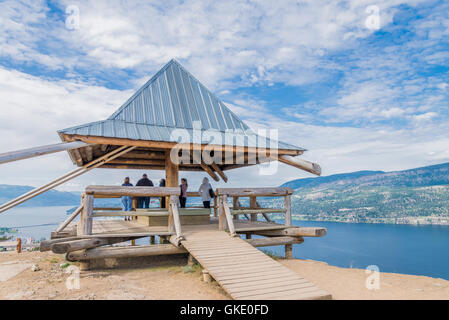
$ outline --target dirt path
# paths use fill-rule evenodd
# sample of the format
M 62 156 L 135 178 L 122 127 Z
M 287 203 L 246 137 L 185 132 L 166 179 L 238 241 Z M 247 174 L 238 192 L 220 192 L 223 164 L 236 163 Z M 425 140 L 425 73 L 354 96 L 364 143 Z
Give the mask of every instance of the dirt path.
M 62 269 L 61 264 L 65 263 L 63 257 L 52 253 L 26 252 L 19 254 L 12 252 L 0 253 L 0 270 L 9 270 L 8 276 L 4 276 L 0 280 L 0 299 L 229 299 L 225 292 L 215 283 L 209 284 L 201 281 L 201 271 L 199 267 L 193 269 L 193 272 L 187 272 L 178 261 L 176 265 L 169 265 L 154 267 L 115 269 L 81 272 L 79 279 L 80 289 L 67 289 L 67 282 L 73 286 L 75 281 L 68 281 L 70 266 Z M 333 267 L 321 262 L 293 259 L 295 260 L 278 260 L 283 264 L 296 272 L 319 287 L 331 293 L 335 299 L 449 299 L 449 281 L 426 277 L 396 274 L 380 273 L 380 290 L 369 290 L 364 286 L 368 276 L 364 270 Z M 34 265 L 39 265 L 40 271 L 34 271 L 30 269 Z

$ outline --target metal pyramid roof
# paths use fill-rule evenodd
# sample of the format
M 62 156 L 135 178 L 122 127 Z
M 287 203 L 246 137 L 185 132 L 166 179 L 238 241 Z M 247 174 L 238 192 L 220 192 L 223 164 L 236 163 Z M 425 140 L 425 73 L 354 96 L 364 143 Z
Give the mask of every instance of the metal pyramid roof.
M 244 146 L 256 145 L 257 135 L 219 99 L 186 70 L 175 60 L 171 60 L 148 81 L 115 112 L 107 120 L 94 122 L 58 131 L 59 134 L 100 136 L 114 138 L 123 138 L 135 140 L 148 140 L 173 142 L 170 134 L 173 129 L 183 129 L 192 130 L 195 123 L 201 122 L 201 130 L 210 130 L 222 132 L 231 131 L 245 137 Z M 290 149 L 303 151 L 304 149 L 288 144 L 279 142 L 278 149 Z
M 186 70 L 175 60 L 171 60 L 145 84 L 126 102 L 112 115 L 107 120 L 120 120 L 128 122 L 161 126 L 192 129 L 194 121 L 200 121 L 203 129 L 215 129 L 221 131 L 230 130 L 246 130 L 250 128 L 230 110 L 211 92 Z

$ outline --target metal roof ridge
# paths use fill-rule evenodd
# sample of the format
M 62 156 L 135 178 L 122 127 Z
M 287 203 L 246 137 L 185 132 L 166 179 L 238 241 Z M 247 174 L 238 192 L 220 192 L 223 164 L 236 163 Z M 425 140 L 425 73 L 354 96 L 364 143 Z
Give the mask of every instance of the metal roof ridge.
M 172 64 L 176 62 L 174 59 L 172 59 L 167 63 L 157 72 L 145 83 L 124 103 L 110 116 L 109 115 L 108 120 L 114 120 L 113 118 L 119 114 L 124 108 L 128 106 L 130 102 L 134 99 L 145 89 L 157 79 L 161 73 L 162 73 Z

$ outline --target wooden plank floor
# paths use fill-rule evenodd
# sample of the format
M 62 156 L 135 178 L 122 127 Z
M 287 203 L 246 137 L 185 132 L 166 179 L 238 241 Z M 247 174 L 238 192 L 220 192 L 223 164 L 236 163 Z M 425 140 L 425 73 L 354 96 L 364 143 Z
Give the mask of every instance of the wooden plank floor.
M 175 234 L 172 232 L 168 232 L 168 228 L 165 226 L 146 226 L 138 223 L 134 221 L 126 221 L 122 219 L 94 219 L 92 225 L 92 236 L 101 237 L 108 237 L 115 236 L 119 237 L 126 236 L 139 236 L 162 235 L 168 235 Z M 78 222 L 72 222 L 67 226 L 66 231 L 73 230 L 78 228 Z
M 181 243 L 192 255 L 210 274 L 233 299 L 253 300 L 260 299 L 280 299 L 284 300 L 305 299 L 330 299 L 331 295 L 317 287 L 238 237 L 230 237 L 228 233 L 208 228 L 190 228 L 184 232 L 185 240 Z
M 120 236 L 124 234 L 129 235 L 133 234 L 138 235 L 169 235 L 174 233 L 167 232 L 167 226 L 147 226 L 140 224 L 135 221 L 126 221 L 122 219 L 94 219 L 92 226 L 92 235 L 101 236 L 115 235 Z M 278 224 L 259 221 L 234 220 L 234 224 L 237 232 L 242 231 L 269 230 L 282 229 L 286 226 Z M 195 230 L 218 230 L 218 219 L 212 216 L 209 224 L 191 225 L 182 225 L 182 231 Z M 65 231 L 76 230 L 78 226 L 79 222 L 72 222 L 66 227 Z

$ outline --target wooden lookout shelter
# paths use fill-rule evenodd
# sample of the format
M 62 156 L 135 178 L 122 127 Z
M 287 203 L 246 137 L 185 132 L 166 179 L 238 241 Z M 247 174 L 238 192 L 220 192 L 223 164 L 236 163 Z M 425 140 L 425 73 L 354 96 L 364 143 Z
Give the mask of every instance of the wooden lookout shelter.
M 57 131 L 63 143 L 53 145 L 0 154 L 0 164 L 45 154 L 67 150 L 76 169 L 50 182 L 0 206 L 0 213 L 95 168 L 164 170 L 166 174 L 166 187 L 141 187 L 87 186 L 83 194 L 80 205 L 52 234 L 52 239 L 42 242 L 41 251 L 50 250 L 56 253 L 64 253 L 69 261 L 82 261 L 84 269 L 101 259 L 189 253 L 191 259 L 197 260 L 203 266 L 206 279 L 213 278 L 235 299 L 276 299 L 294 298 L 301 299 L 328 298 L 331 296 L 253 247 L 260 246 L 284 245 L 287 259 L 292 257 L 292 245 L 304 242 L 303 237 L 319 237 L 326 234 L 326 229 L 293 227 L 291 213 L 291 196 L 293 191 L 289 188 L 220 188 L 215 191 L 214 203 L 210 209 L 196 207 L 179 208 L 179 171 L 196 171 L 205 172 L 216 181 L 228 181 L 226 170 L 275 161 L 279 161 L 318 175 L 322 172 L 319 165 L 298 158 L 305 149 L 255 133 L 221 101 L 175 60 L 171 60 L 107 119 Z M 132 211 L 123 211 L 119 208 L 103 208 L 95 205 L 95 198 L 119 198 L 123 196 L 165 198 L 167 205 L 145 209 L 134 206 Z M 121 245 L 125 242 L 150 237 L 150 245 Z M 269 217 L 273 213 L 283 215 L 284 223 L 276 223 Z M 281 198 L 281 201 L 263 202 L 259 197 Z M 281 203 L 278 207 L 269 207 L 266 203 Z M 242 206 L 241 198 L 247 198 L 248 205 Z M 119 218 L 124 216 L 133 217 L 129 222 Z M 197 193 L 189 192 L 188 196 L 197 197 Z

